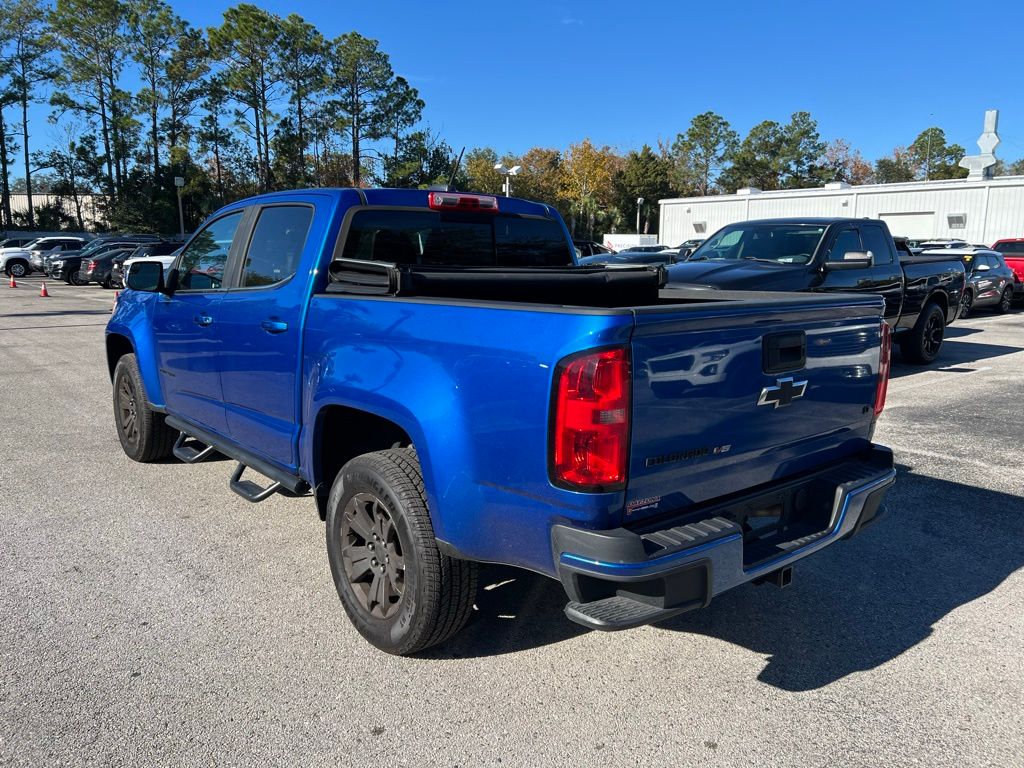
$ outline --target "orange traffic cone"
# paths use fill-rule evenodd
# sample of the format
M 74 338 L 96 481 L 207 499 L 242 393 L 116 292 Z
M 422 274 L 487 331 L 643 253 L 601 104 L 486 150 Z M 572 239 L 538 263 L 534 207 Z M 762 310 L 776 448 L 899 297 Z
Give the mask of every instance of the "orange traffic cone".
M 14 288 L 18 288 L 17 283 L 15 278 L 13 274 L 10 276 L 9 287 Z
M 42 281 L 41 288 L 39 296 L 42 297 L 50 297 L 46 287 L 45 281 Z

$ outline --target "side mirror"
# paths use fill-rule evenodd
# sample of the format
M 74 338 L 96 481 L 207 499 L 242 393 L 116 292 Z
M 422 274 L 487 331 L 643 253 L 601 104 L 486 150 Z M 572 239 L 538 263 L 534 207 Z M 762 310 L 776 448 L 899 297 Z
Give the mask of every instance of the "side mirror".
M 979 264 L 975 267 L 975 271 L 982 272 L 991 270 L 991 267 L 987 264 Z
M 869 251 L 863 252 L 850 251 L 845 253 L 843 260 L 829 260 L 824 263 L 824 267 L 829 270 L 860 269 L 870 267 L 873 254 Z
M 129 289 L 147 292 L 166 292 L 163 274 L 164 265 L 158 261 L 139 261 L 131 265 L 125 286 Z

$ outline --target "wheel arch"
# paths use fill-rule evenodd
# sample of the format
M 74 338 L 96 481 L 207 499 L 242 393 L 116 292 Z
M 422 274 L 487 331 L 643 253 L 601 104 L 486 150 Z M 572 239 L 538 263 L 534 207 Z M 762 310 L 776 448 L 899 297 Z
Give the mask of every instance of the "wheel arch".
M 367 410 L 337 403 L 329 403 L 321 406 L 313 420 L 309 481 L 314 490 L 318 512 L 323 520 L 326 516 L 328 499 L 335 477 L 345 463 L 359 455 L 389 448 L 415 446 L 409 429 L 387 416 Z

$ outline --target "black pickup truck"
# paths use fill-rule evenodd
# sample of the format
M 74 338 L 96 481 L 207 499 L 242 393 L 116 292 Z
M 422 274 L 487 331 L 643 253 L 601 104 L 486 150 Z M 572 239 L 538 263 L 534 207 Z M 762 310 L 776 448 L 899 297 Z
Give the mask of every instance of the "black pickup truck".
M 687 261 L 667 267 L 668 283 L 732 290 L 790 291 L 835 291 L 881 294 L 885 300 L 885 317 L 906 361 L 922 364 L 931 363 L 939 353 L 946 326 L 957 318 L 965 285 L 965 271 L 959 259 L 918 258 L 898 249 L 884 221 L 843 218 L 792 218 L 739 222 L 720 229 L 691 254 Z

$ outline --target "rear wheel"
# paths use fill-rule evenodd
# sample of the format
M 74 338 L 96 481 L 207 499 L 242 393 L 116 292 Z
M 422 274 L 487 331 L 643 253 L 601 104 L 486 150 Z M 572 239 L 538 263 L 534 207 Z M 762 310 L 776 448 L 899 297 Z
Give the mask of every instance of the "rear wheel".
M 936 303 L 929 303 L 922 312 L 912 330 L 906 334 L 900 342 L 900 348 L 904 358 L 908 362 L 919 364 L 928 364 L 934 361 L 938 354 L 944 337 L 945 323 L 945 316 L 942 309 Z
M 328 503 L 326 527 L 328 558 L 339 597 L 353 625 L 368 642 L 390 654 L 409 655 L 443 642 L 460 630 L 470 618 L 476 591 L 477 564 L 449 557 L 439 551 L 428 512 L 419 462 L 411 449 L 392 449 L 357 456 L 343 467 L 334 482 Z
M 179 432 L 165 425 L 165 415 L 153 410 L 146 397 L 135 354 L 126 354 L 119 359 L 114 373 L 113 388 L 113 401 L 116 427 L 123 450 L 128 457 L 139 462 L 150 462 L 169 457 Z
M 76 269 L 70 272 L 68 281 L 70 285 L 80 286 L 87 285 L 88 281 L 81 278 L 79 273 Z
M 1008 313 L 1011 309 L 1013 302 L 1013 286 L 1008 286 L 1004 291 L 998 304 L 997 311 L 1002 314 Z

